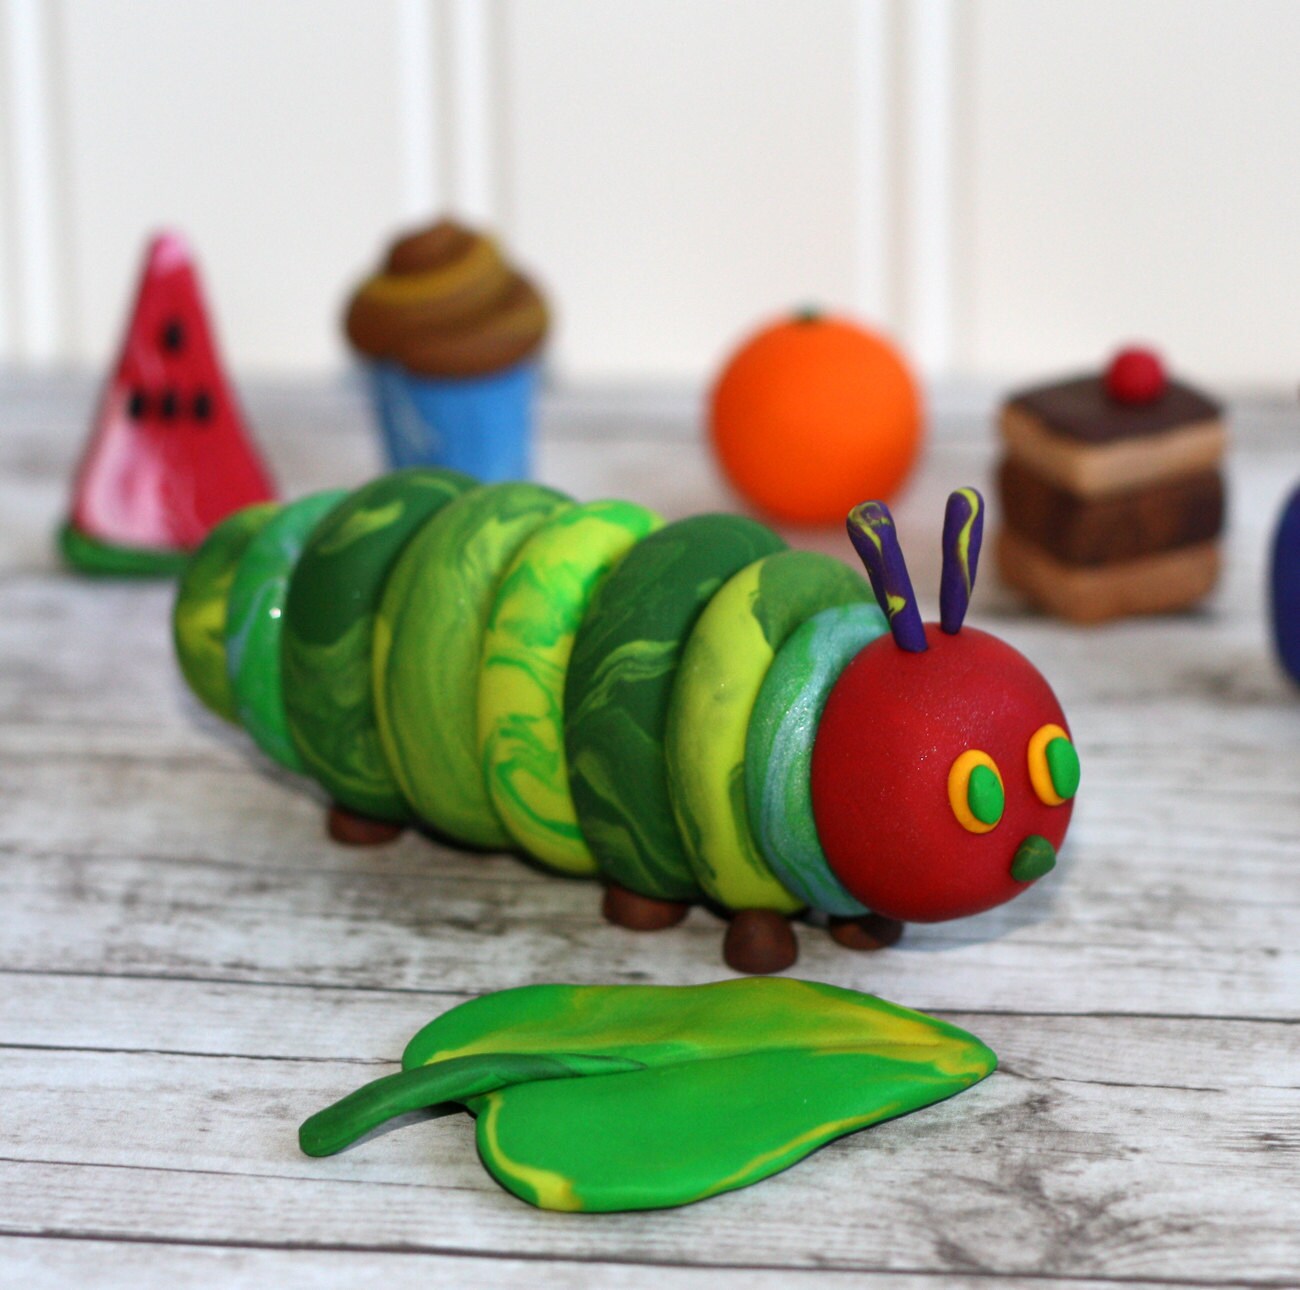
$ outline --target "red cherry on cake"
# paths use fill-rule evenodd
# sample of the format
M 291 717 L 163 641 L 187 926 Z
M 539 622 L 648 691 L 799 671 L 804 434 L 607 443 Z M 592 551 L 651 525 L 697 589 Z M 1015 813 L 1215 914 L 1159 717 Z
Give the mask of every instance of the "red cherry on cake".
M 1161 358 L 1152 350 L 1134 347 L 1121 350 L 1112 359 L 1105 373 L 1104 384 L 1108 396 L 1116 402 L 1127 405 L 1144 405 L 1153 402 L 1162 396 L 1167 387 L 1167 378 Z

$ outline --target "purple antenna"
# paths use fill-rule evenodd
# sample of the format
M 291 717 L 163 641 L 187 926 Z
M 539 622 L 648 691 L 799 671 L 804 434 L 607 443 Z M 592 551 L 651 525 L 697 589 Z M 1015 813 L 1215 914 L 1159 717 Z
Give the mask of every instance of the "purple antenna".
M 924 652 L 927 648 L 925 632 L 890 511 L 883 502 L 866 502 L 854 508 L 849 514 L 846 527 L 850 538 L 865 566 L 876 599 L 887 620 L 896 645 L 907 652 Z
M 952 492 L 947 503 L 942 541 L 943 556 L 940 594 L 941 624 L 943 632 L 954 635 L 960 631 L 974 587 L 983 534 L 984 503 L 981 494 L 973 488 L 963 488 Z

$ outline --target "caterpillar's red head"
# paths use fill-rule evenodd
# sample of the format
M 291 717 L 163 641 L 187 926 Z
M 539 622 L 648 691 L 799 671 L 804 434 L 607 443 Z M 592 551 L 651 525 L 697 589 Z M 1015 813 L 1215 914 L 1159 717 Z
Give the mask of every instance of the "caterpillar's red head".
M 1070 818 L 1080 770 L 1064 715 L 1051 688 L 1033 665 L 1003 641 L 962 624 L 974 580 L 982 535 L 983 500 L 973 488 L 953 493 L 946 514 L 940 624 L 923 625 L 887 507 L 873 502 L 854 509 L 848 528 L 892 631 L 865 648 L 846 668 L 828 698 L 818 729 L 812 764 L 812 793 L 818 833 L 831 867 L 847 889 L 871 910 L 907 921 L 935 921 L 972 914 L 1005 902 L 1052 868 Z

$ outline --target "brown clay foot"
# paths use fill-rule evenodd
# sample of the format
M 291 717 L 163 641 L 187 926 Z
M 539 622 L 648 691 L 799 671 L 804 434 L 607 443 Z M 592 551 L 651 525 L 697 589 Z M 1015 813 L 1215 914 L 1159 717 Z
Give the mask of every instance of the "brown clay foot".
M 869 913 L 861 916 L 849 917 L 830 917 L 828 928 L 831 937 L 840 945 L 853 950 L 868 951 L 881 949 L 894 945 L 900 938 L 904 928 L 904 922 L 881 915 Z
M 792 966 L 798 958 L 797 940 L 790 919 L 776 911 L 757 909 L 738 910 L 733 914 L 724 938 L 723 955 L 725 962 L 735 971 L 750 974 L 769 974 L 779 972 Z
M 327 819 L 327 831 L 332 840 L 351 846 L 373 846 L 393 841 L 405 831 L 401 824 L 381 820 L 355 813 L 335 804 L 330 807 Z
M 681 922 L 689 911 L 689 903 L 672 901 L 642 895 L 615 884 L 606 886 L 602 907 L 603 916 L 610 923 L 633 931 L 654 931 L 669 928 Z

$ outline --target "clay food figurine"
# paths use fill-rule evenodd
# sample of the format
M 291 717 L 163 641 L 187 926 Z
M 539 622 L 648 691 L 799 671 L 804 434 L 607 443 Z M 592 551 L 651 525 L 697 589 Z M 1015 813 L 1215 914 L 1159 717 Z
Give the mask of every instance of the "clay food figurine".
M 394 241 L 379 272 L 363 281 L 351 297 L 344 322 L 348 341 L 366 364 L 375 412 L 390 466 L 439 465 L 467 471 L 485 480 L 519 479 L 529 476 L 533 412 L 538 376 L 537 356 L 550 325 L 544 299 L 531 281 L 508 263 L 494 240 L 446 218 Z
M 917 386 L 902 354 L 885 338 L 849 320 L 807 309 L 758 330 L 727 360 L 710 395 L 709 434 L 720 465 L 733 488 L 764 513 L 788 522 L 810 524 L 840 523 L 848 510 L 865 496 L 888 501 L 903 484 L 918 456 L 922 439 L 921 406 Z
M 1273 638 L 1279 661 L 1292 680 L 1300 684 L 1300 489 L 1295 489 L 1287 499 L 1279 519 L 1272 543 L 1270 569 L 1270 604 Z
M 1219 404 L 1189 386 L 1167 378 L 1159 358 L 1145 349 L 1120 351 L 1103 376 L 1083 376 L 1031 389 L 1010 398 L 999 423 L 1006 451 L 999 477 L 1004 525 L 997 547 L 1002 577 L 1052 614 L 1079 623 L 1183 608 L 1196 602 L 1211 590 L 1219 570 L 1218 538 L 1224 522 L 1224 487 L 1220 466 L 1226 443 Z
M 174 616 L 179 663 L 196 694 L 221 715 L 247 721 L 262 749 L 319 780 L 334 801 L 329 830 L 339 841 L 379 842 L 415 820 L 448 839 L 486 849 L 520 848 L 556 871 L 601 878 L 610 921 L 642 930 L 674 925 L 699 900 L 730 911 L 725 960 L 740 971 L 779 971 L 798 954 L 789 917 L 807 906 L 826 912 L 841 944 L 872 949 L 896 940 L 903 920 L 933 921 L 969 915 L 1011 899 L 1052 867 L 1071 814 L 1079 767 L 1064 716 L 1048 684 L 1023 657 L 997 639 L 962 624 L 979 562 L 983 500 L 968 488 L 952 494 L 945 523 L 941 624 L 923 626 L 887 508 L 875 503 L 854 508 L 848 526 L 875 588 L 831 556 L 790 550 L 775 532 L 744 516 L 702 515 L 665 525 L 645 508 L 617 500 L 576 504 L 555 490 L 520 482 L 480 486 L 457 472 L 411 467 L 368 484 L 324 510 L 313 527 L 291 522 L 294 543 L 266 545 L 279 524 L 274 507 L 242 513 L 213 534 L 182 579 Z M 248 610 L 229 603 L 234 593 L 267 617 L 250 652 Z
M 462 1102 L 476 1117 L 480 1158 L 494 1178 L 517 1197 L 551 1211 L 611 1212 L 681 1205 L 754 1183 L 790 1166 L 828 1141 L 952 1096 L 988 1076 L 997 1059 L 976 1037 L 944 1022 L 850 990 L 803 981 L 759 978 L 688 987 L 535 985 L 483 996 L 454 1007 L 418 1032 L 406 1047 L 400 1073 L 382 1077 L 307 1120 L 299 1131 L 300 1147 L 309 1156 L 329 1156 L 399 1114 L 448 1102 Z
M 67 563 L 86 573 L 118 575 L 162 575 L 175 573 L 218 521 L 240 508 L 275 497 L 273 482 L 251 441 L 233 391 L 223 371 L 190 252 L 181 238 L 171 232 L 157 237 L 149 244 L 131 318 L 116 366 L 101 399 L 90 439 L 76 474 L 70 516 L 58 536 Z

